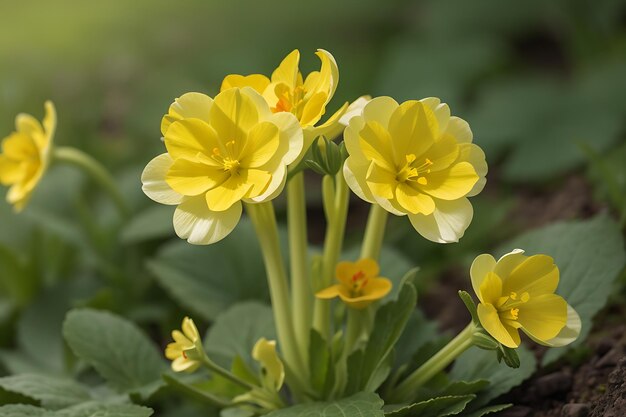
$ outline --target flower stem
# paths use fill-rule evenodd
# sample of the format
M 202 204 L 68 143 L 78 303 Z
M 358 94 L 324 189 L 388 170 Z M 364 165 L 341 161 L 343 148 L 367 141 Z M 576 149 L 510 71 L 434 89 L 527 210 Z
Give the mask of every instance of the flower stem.
M 393 403 L 398 403 L 412 400 L 412 396 L 418 388 L 422 386 L 438 373 L 442 371 L 467 349 L 473 345 L 472 336 L 475 330 L 475 325 L 471 323 L 444 347 L 410 375 L 392 391 L 391 399 L 388 400 Z
M 287 277 L 280 249 L 278 231 L 273 205 L 269 202 L 253 204 L 246 204 L 247 211 L 255 228 L 262 252 L 264 260 L 270 292 L 275 323 L 280 346 L 287 366 L 294 371 L 294 375 L 302 381 L 308 381 L 308 369 L 300 356 L 294 332 Z
M 348 307 L 347 317 L 345 343 L 343 351 L 343 355 L 344 361 L 354 350 L 356 345 L 364 330 L 364 323 L 367 319 L 367 310 L 361 310 Z
M 333 189 L 333 177 L 325 176 L 323 186 L 324 205 L 326 205 L 327 225 L 323 253 L 320 284 L 315 290 L 320 290 L 329 286 L 332 284 L 335 268 L 340 256 L 341 249 L 342 249 L 349 202 L 349 189 L 341 172 L 334 177 L 334 192 L 328 191 Z M 330 322 L 331 320 L 330 313 L 331 301 L 316 299 L 315 304 L 314 327 L 328 342 L 331 338 Z
M 300 172 L 289 181 L 287 192 L 287 213 L 290 255 L 291 281 L 293 294 L 294 323 L 295 335 L 303 362 L 308 364 L 310 331 L 312 320 L 313 293 L 309 273 L 307 229 L 304 174 Z
M 361 252 L 361 258 L 370 258 L 378 261 L 385 232 L 386 224 L 388 215 L 387 211 L 377 204 L 373 204 L 371 207 L 367 222 L 366 229 Z
M 122 218 L 127 217 L 130 212 L 125 200 L 114 179 L 104 166 L 91 156 L 75 148 L 69 147 L 58 147 L 53 150 L 52 160 L 72 164 L 80 168 L 93 178 L 110 196 L 117 208 Z
M 211 361 L 208 357 L 204 356 L 202 359 L 202 363 L 206 368 L 215 373 L 220 375 L 225 378 L 247 389 L 251 389 L 255 388 L 255 386 L 245 381 L 223 368 Z

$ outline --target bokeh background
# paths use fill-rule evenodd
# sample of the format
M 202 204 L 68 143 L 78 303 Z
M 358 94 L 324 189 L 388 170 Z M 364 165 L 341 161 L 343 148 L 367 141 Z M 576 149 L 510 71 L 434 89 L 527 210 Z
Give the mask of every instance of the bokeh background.
M 37 191 L 30 208 L 17 217 L 5 203 L 0 201 L 0 344 L 13 348 L 30 328 L 19 318 L 25 309 L 35 319 L 45 292 L 68 300 L 53 317 L 62 317 L 68 306 L 79 304 L 112 309 L 150 327 L 158 340 L 186 309 L 166 296 L 144 261 L 172 236 L 171 208 L 157 207 L 141 193 L 139 176 L 146 163 L 163 149 L 159 133 L 160 120 L 174 98 L 190 90 L 216 94 L 223 76 L 230 73 L 270 73 L 294 47 L 301 50 L 304 73 L 317 68 L 316 48 L 331 50 L 339 65 L 340 83 L 330 111 L 364 94 L 392 96 L 398 100 L 436 96 L 449 104 L 453 113 L 469 121 L 477 144 L 485 150 L 490 167 L 487 190 L 473 200 L 476 218 L 459 245 L 432 245 L 415 234 L 405 219 L 393 219 L 387 241 L 412 264 L 421 265 L 421 286 L 443 277 L 458 280 L 470 258 L 521 232 L 559 220 L 587 218 L 604 210 L 616 219 L 623 230 L 626 212 L 626 0 L 569 0 L 509 2 L 498 0 L 351 0 L 281 1 L 133 0 L 86 1 L 70 0 L 12 2 L 0 0 L 0 134 L 12 131 L 14 116 L 22 111 L 42 117 L 44 100 L 54 100 L 59 116 L 56 144 L 75 146 L 93 155 L 114 172 L 140 219 L 129 225 L 118 225 L 113 208 L 89 180 L 72 168 L 54 167 Z M 313 174 L 310 197 L 312 238 L 319 244 L 323 221 Z M 347 243 L 358 240 L 363 229 L 366 207 L 354 200 Z M 5 351 L 14 372 L 27 369 L 28 355 Z M 49 329 L 51 345 L 60 349 L 56 322 Z M 253 297 L 258 288 L 241 289 L 235 298 Z

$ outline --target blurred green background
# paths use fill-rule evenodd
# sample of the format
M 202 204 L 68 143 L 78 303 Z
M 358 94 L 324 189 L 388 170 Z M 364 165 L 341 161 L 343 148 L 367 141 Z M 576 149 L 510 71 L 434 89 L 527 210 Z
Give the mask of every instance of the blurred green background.
M 437 96 L 450 105 L 452 113 L 469 121 L 477 144 L 485 150 L 490 169 L 486 190 L 473 200 L 475 219 L 459 245 L 438 245 L 427 242 L 415 233 L 406 219 L 391 219 L 383 265 L 399 277 L 412 266 L 421 265 L 418 286 L 427 286 L 436 278 L 455 289 L 467 284 L 466 264 L 478 253 L 489 250 L 524 231 L 561 220 L 585 219 L 606 211 L 624 228 L 626 217 L 626 0 L 529 0 L 522 2 L 495 0 L 424 0 L 210 1 L 204 0 L 0 1 L 0 137 L 12 132 L 15 115 L 23 111 L 41 118 L 45 99 L 54 100 L 58 114 L 57 144 L 75 146 L 93 155 L 114 172 L 135 213 L 128 223 L 120 223 L 111 204 L 83 174 L 70 167 L 53 167 L 37 190 L 29 208 L 19 216 L 2 200 L 0 204 L 0 360 L 6 373 L 73 370 L 60 334 L 65 312 L 74 305 L 110 309 L 139 322 L 161 345 L 184 314 L 192 313 L 205 325 L 236 301 L 267 298 L 260 256 L 253 246 L 250 225 L 244 221 L 230 239 L 212 248 L 194 248 L 174 236 L 171 222 L 173 208 L 156 205 L 141 193 L 140 172 L 148 161 L 163 150 L 159 122 L 173 99 L 190 90 L 215 94 L 223 77 L 230 73 L 270 73 L 290 50 L 300 48 L 304 74 L 320 66 L 314 52 L 318 47 L 331 51 L 340 66 L 340 83 L 329 112 L 363 94 L 389 95 L 399 100 Z M 311 237 L 319 245 L 324 225 L 315 175 L 310 175 Z M 360 240 L 368 207 L 353 198 L 347 246 Z M 441 306 L 421 304 L 429 315 L 436 315 Z

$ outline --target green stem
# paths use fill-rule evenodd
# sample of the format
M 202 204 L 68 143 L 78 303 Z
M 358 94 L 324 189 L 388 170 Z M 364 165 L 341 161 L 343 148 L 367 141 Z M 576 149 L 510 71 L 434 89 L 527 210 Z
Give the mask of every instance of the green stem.
M 356 345 L 364 330 L 364 321 L 367 320 L 367 311 L 352 308 L 348 308 L 347 317 L 346 330 L 345 343 L 343 353 L 343 358 L 346 359 L 354 350 Z
M 366 229 L 361 252 L 361 259 L 370 258 L 378 261 L 383 241 L 388 214 L 388 212 L 378 204 L 373 204 L 371 207 L 367 222 Z
M 287 192 L 287 210 L 290 256 L 291 281 L 293 294 L 294 321 L 295 335 L 303 362 L 308 364 L 310 331 L 312 320 L 313 293 L 309 273 L 306 208 L 304 176 L 302 172 L 297 174 L 289 181 Z
M 300 356 L 295 336 L 293 323 L 292 310 L 290 303 L 288 283 L 279 243 L 278 230 L 273 206 L 271 202 L 254 204 L 246 204 L 246 209 L 255 228 L 262 252 L 266 270 L 278 338 L 282 353 L 287 366 L 294 371 L 294 376 L 302 381 L 308 381 L 308 369 Z
M 206 368 L 215 373 L 220 375 L 225 378 L 247 389 L 252 390 L 255 386 L 241 379 L 227 370 L 223 368 L 211 361 L 208 357 L 204 356 L 202 359 L 202 363 Z
M 116 181 L 101 163 L 89 155 L 75 148 L 69 147 L 58 147 L 53 150 L 52 160 L 72 164 L 80 168 L 92 177 L 109 195 L 113 201 L 123 219 L 129 215 L 129 210 L 124 197 L 117 186 Z
M 473 345 L 472 336 L 475 330 L 475 325 L 471 323 L 444 347 L 416 370 L 394 389 L 389 401 L 395 403 L 410 401 L 416 390 L 422 386 L 437 374 L 442 371 L 467 349 Z
M 316 290 L 320 290 L 332 285 L 335 268 L 338 262 L 343 244 L 344 235 L 349 202 L 349 189 L 341 172 L 335 176 L 334 183 L 334 194 L 327 191 L 323 193 L 327 216 L 327 225 L 323 252 L 322 267 L 320 285 Z M 330 312 L 331 302 L 328 300 L 322 300 L 316 299 L 315 306 L 314 327 L 327 341 L 331 340 L 330 319 Z M 334 178 L 327 175 L 324 179 L 325 189 L 329 190 Z

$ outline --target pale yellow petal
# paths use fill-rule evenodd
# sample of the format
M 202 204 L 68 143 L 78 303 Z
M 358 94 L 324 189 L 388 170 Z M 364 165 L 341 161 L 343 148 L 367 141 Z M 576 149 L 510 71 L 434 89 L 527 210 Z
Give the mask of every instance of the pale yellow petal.
M 44 128 L 46 139 L 45 147 L 49 147 L 52 142 L 56 131 L 57 119 L 57 115 L 55 107 L 52 101 L 49 100 L 44 103 L 45 111 L 45 115 L 42 123 Z
M 361 199 L 370 203 L 375 203 L 374 197 L 366 181 L 367 174 L 370 164 L 366 163 L 359 164 L 351 155 L 344 163 L 343 170 L 344 177 L 351 190 Z
M 448 125 L 444 133 L 451 135 L 460 143 L 471 143 L 473 139 L 473 135 L 470 127 L 468 123 L 464 120 L 455 116 L 451 116 Z
M 276 348 L 276 342 L 262 338 L 254 345 L 252 353 L 253 358 L 261 364 L 264 370 L 263 375 L 264 382 L 266 387 L 275 390 L 280 390 L 283 384 L 285 376 L 285 371 L 284 366 L 277 353 Z
M 257 197 L 264 194 L 271 182 L 272 176 L 269 172 L 257 169 L 249 169 L 242 171 L 241 175 L 245 177 L 244 181 L 248 184 L 252 185 L 244 197 L 249 199 Z
M 182 157 L 175 160 L 168 171 L 165 180 L 170 187 L 176 192 L 185 196 L 197 196 L 221 184 L 228 179 L 230 174 L 222 168 L 208 165 L 196 159 L 189 159 Z
M 449 201 L 443 200 L 435 200 L 436 209 L 431 215 L 414 214 L 410 214 L 409 218 L 413 226 L 423 237 L 434 242 L 441 243 L 449 243 L 458 242 L 471 222 L 473 215 L 473 209 L 471 204 L 467 198 Z
M 575 341 L 579 336 L 582 326 L 580 317 L 573 307 L 568 304 L 567 309 L 567 317 L 566 324 L 556 337 L 548 340 L 541 341 L 534 339 L 536 342 L 552 347 L 560 347 L 565 346 Z M 532 339 L 534 337 L 529 334 Z
M 248 94 L 244 94 L 238 87 L 220 92 L 215 98 L 209 112 L 209 117 L 210 123 L 217 133 L 222 143 L 233 141 L 243 143 L 248 133 L 259 121 L 259 112 L 257 108 L 256 102 L 251 99 Z
M 252 88 L 260 94 L 263 94 L 264 91 L 270 83 L 270 80 L 265 75 L 259 74 L 253 74 L 245 76 L 237 74 L 230 74 L 224 78 L 221 85 L 220 92 L 232 88 L 242 88 L 247 86 Z
M 527 258 L 511 271 L 508 277 L 503 277 L 504 283 L 504 290 L 506 293 L 513 292 L 520 294 L 528 292 L 532 298 L 537 295 L 549 294 L 554 293 L 558 285 L 559 279 L 559 271 L 552 257 L 545 255 L 534 255 Z
M 370 165 L 366 177 L 366 181 L 369 188 L 374 195 L 387 199 L 393 199 L 395 195 L 395 191 L 399 184 L 396 178 L 396 174 L 380 166 L 374 161 Z
M 172 362 L 171 367 L 174 372 L 192 372 L 198 369 L 200 362 L 188 360 L 183 357 L 179 357 Z
M 478 306 L 477 311 L 480 322 L 487 332 L 499 342 L 510 348 L 518 348 L 521 342 L 517 329 L 510 326 L 505 326 L 501 321 L 497 311 L 493 305 L 480 303 Z
M 425 153 L 424 155 L 431 163 L 428 167 L 431 173 L 443 170 L 450 167 L 455 162 L 460 162 L 459 157 L 460 149 L 454 138 L 450 136 L 444 135 L 437 140 Z
M 406 183 L 400 183 L 396 188 L 395 198 L 401 207 L 411 214 L 418 214 L 429 215 L 433 213 L 436 207 L 433 199 L 429 196 L 423 193 Z
M 524 261 L 528 257 L 524 255 L 524 250 L 520 249 L 514 249 L 514 250 L 502 256 L 497 262 L 494 272 L 504 280 L 510 275 L 511 271 Z
M 381 124 L 375 121 L 368 121 L 359 133 L 360 138 L 359 143 L 359 147 L 367 160 L 374 161 L 383 168 L 391 172 L 395 171 L 393 144 L 391 135 Z
M 223 154 L 225 153 L 223 145 L 218 139 L 216 131 L 207 123 L 199 119 L 182 119 L 171 124 L 166 133 L 164 142 L 170 156 L 174 159 L 181 157 L 185 157 L 189 159 L 195 159 L 199 153 L 207 156 L 207 163 L 210 163 L 212 157 L 216 151 Z M 220 166 L 216 161 L 214 166 Z
M 183 200 L 183 196 L 172 189 L 166 182 L 166 176 L 174 161 L 166 152 L 156 157 L 149 162 L 142 173 L 141 179 L 143 192 L 151 199 L 162 204 L 173 205 L 179 205 Z
M 20 163 L 3 155 L 0 154 L 0 183 L 4 185 L 9 185 L 18 182 L 22 180 L 25 174 L 21 168 Z
M 480 287 L 482 283 L 490 272 L 493 272 L 496 264 L 496 261 L 492 255 L 488 254 L 482 254 L 475 258 L 470 268 L 470 275 L 473 289 L 475 294 L 480 297 Z
M 286 165 L 293 164 L 306 149 L 303 149 L 304 145 L 303 132 L 298 121 L 293 114 L 282 112 L 280 113 L 273 114 L 266 120 L 269 122 L 277 126 L 279 130 L 279 137 L 280 143 L 276 153 L 282 160 L 282 164 Z
M 204 196 L 198 196 L 196 197 L 186 198 L 177 208 L 174 214 L 174 228 L 178 236 L 192 244 L 199 245 L 208 245 L 219 241 L 228 235 L 235 227 L 239 221 L 242 211 L 242 207 L 241 203 L 233 204 L 228 210 L 217 212 L 209 210 Z
M 478 289 L 477 295 L 481 303 L 496 305 L 503 294 L 503 284 L 501 278 L 492 272 L 488 272 Z
M 470 163 L 474 168 L 479 178 L 477 182 L 472 189 L 467 195 L 469 197 L 475 196 L 481 192 L 486 184 L 486 177 L 488 170 L 488 166 L 485 157 L 485 155 L 481 148 L 474 144 L 470 143 L 461 143 L 459 146 L 459 153 L 457 161 L 460 162 L 465 161 Z
M 419 101 L 428 106 L 433 112 L 437 120 L 439 128 L 439 132 L 445 132 L 447 128 L 450 118 L 450 108 L 446 103 L 442 103 L 440 99 L 435 97 L 429 97 L 419 100 Z
M 267 163 L 271 158 L 275 156 L 280 144 L 280 132 L 275 124 L 268 122 L 261 122 L 252 128 L 248 135 L 245 147 L 242 152 L 240 161 L 242 166 L 248 168 L 257 168 Z
M 466 196 L 472 189 L 479 179 L 473 166 L 467 162 L 462 162 L 454 165 L 448 169 L 431 173 L 426 175 L 427 183 L 418 186 L 424 192 L 434 197 L 445 200 L 456 200 Z
M 210 190 L 206 194 L 206 199 L 209 209 L 213 211 L 225 211 L 235 204 L 240 202 L 246 195 L 252 187 L 253 184 L 246 182 L 246 176 L 242 175 L 233 175 L 220 185 Z
M 547 341 L 556 337 L 565 326 L 568 312 L 567 303 L 562 297 L 554 294 L 545 294 L 537 297 L 531 297 L 528 302 L 522 304 L 519 308 L 518 322 L 522 325 L 522 330 L 537 340 L 543 341 Z
M 312 96 L 305 104 L 300 119 L 300 123 L 303 127 L 308 126 L 312 126 L 320 120 L 323 115 L 325 111 L 325 105 L 327 101 L 328 95 L 324 92 L 319 92 Z
M 377 122 L 387 129 L 389 126 L 389 121 L 392 115 L 399 105 L 393 98 L 385 96 L 377 97 L 369 101 L 363 108 L 363 119 L 366 121 L 375 121 Z
M 200 339 L 200 336 L 196 326 L 192 319 L 186 316 L 183 320 L 181 328 L 182 328 L 183 333 L 188 339 L 194 343 Z
M 277 197 L 283 191 L 287 178 L 287 170 L 285 165 L 279 162 L 276 168 L 272 167 L 269 167 L 270 171 L 262 171 L 266 173 L 271 172 L 269 180 L 263 191 L 259 191 L 259 184 L 261 184 L 261 176 L 257 177 L 258 181 L 245 197 L 247 202 L 259 203 L 260 202 L 269 201 Z M 257 195 L 249 196 L 253 193 L 261 193 Z M 266 165 L 263 169 L 269 169 Z
M 39 160 L 39 151 L 32 137 L 23 133 L 15 132 L 6 137 L 2 142 L 2 150 L 4 155 L 9 158 L 17 161 L 28 160 Z
M 284 83 L 292 90 L 296 87 L 297 83 L 299 69 L 298 68 L 300 57 L 298 49 L 294 50 L 283 59 L 276 70 L 272 73 L 271 80 L 272 83 Z
M 410 100 L 403 103 L 394 111 L 389 121 L 389 132 L 393 140 L 396 160 L 396 164 L 400 165 L 406 163 L 406 156 L 411 154 L 419 158 L 427 150 L 434 144 L 435 140 L 438 136 L 438 126 L 437 121 L 432 110 L 419 101 Z
M 174 102 L 170 105 L 168 112 L 163 118 L 161 124 L 161 131 L 163 136 L 165 136 L 169 127 L 173 122 L 187 118 L 196 118 L 208 122 L 209 118 L 209 111 L 212 105 L 212 99 L 204 94 L 195 92 L 192 92 L 181 95 L 183 96 L 176 98 Z

